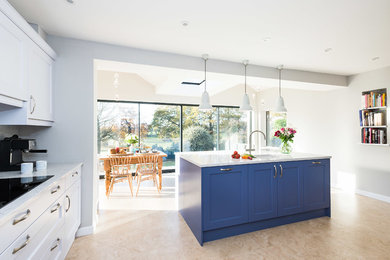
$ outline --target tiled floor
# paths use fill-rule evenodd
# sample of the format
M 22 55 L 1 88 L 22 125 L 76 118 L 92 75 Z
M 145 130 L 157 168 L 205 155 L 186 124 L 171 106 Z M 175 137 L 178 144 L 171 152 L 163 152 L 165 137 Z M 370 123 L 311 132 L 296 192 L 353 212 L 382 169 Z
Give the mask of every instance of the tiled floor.
M 325 217 L 254 232 L 206 243 L 201 247 L 178 212 L 174 210 L 174 200 L 170 189 L 165 189 L 161 195 L 150 195 L 148 188 L 144 189 L 143 195 L 136 199 L 125 197 L 126 192 L 124 185 L 122 190 L 118 190 L 119 194 L 113 194 L 112 200 L 102 202 L 99 222 L 95 235 L 77 238 L 69 253 L 67 259 L 390 259 L 390 204 L 364 197 L 335 190 L 332 193 L 332 218 Z M 123 209 L 117 208 L 122 205 L 126 205 Z

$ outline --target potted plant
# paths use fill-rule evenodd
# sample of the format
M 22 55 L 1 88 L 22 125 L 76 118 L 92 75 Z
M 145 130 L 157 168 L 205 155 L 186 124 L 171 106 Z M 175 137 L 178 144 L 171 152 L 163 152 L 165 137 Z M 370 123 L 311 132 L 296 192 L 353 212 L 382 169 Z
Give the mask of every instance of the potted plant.
M 282 142 L 281 152 L 285 154 L 290 154 L 292 150 L 291 144 L 296 133 L 296 130 L 292 128 L 281 128 L 281 129 L 276 131 L 274 135 L 275 137 L 279 138 Z
M 130 147 L 130 151 L 134 153 L 135 147 L 134 149 L 134 145 L 138 143 L 139 141 L 139 139 L 137 135 L 133 134 L 128 134 L 125 139 L 125 140 L 128 144 Z

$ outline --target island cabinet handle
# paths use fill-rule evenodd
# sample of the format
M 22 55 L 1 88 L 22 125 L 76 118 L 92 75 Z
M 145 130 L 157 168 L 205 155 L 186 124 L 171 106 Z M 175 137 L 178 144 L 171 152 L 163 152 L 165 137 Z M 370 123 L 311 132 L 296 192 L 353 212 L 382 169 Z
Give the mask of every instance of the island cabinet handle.
M 279 166 L 281 170 L 280 176 L 282 179 L 283 175 L 283 169 L 282 165 L 279 165 Z
M 313 161 L 312 164 L 321 164 L 321 162 L 317 161 Z
M 50 251 L 52 251 L 56 249 L 59 245 L 61 240 L 59 239 L 61 238 L 57 238 L 56 240 L 56 244 L 52 247 L 51 246 Z
M 28 234 L 26 237 L 26 241 L 20 246 L 16 248 L 13 249 L 12 254 L 15 254 L 22 249 L 27 246 L 30 240 L 30 236 Z
M 27 209 L 26 213 L 21 217 L 17 219 L 14 219 L 13 221 L 13 225 L 19 224 L 18 223 L 23 221 L 29 217 L 31 213 L 30 209 Z
M 78 175 L 78 171 L 77 171 L 73 173 L 72 176 L 73 177 L 77 175 Z
M 61 206 L 60 203 L 57 203 L 55 208 L 53 209 L 51 209 L 51 213 L 53 213 L 57 211 L 60 207 Z
M 51 190 L 51 194 L 54 194 L 55 193 L 61 188 L 59 184 L 55 189 Z
M 274 174 L 274 180 L 277 176 L 277 168 L 275 164 L 274 166 L 274 171 L 275 169 Z
M 71 206 L 71 201 L 69 196 L 67 194 L 66 197 L 68 201 L 68 207 L 65 212 L 68 212 Z
M 231 168 L 222 168 L 219 170 L 226 172 L 226 171 L 230 171 L 233 169 Z

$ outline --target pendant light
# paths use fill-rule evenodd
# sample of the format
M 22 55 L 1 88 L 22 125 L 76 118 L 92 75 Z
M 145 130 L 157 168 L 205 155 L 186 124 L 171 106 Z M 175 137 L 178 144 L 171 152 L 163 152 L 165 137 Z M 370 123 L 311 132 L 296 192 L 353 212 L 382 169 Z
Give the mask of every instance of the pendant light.
M 248 60 L 244 60 L 243 62 L 245 70 L 245 92 L 242 99 L 242 103 L 240 107 L 240 111 L 252 111 L 252 106 L 251 108 L 249 97 L 247 93 L 247 89 L 246 78 L 247 78 L 246 74 L 247 70 L 247 66 L 249 62 Z
M 281 94 L 281 72 L 283 68 L 283 65 L 279 65 L 277 69 L 279 70 L 279 97 L 277 98 L 275 106 L 273 110 L 275 112 L 287 112 L 287 110 L 284 104 L 284 100 Z
M 201 97 L 201 101 L 199 106 L 199 110 L 204 111 L 208 111 L 212 109 L 210 102 L 209 93 L 208 95 L 207 88 L 206 73 L 208 56 L 207 54 L 203 54 L 202 57 L 204 61 L 204 84 L 205 86 L 204 91 Z

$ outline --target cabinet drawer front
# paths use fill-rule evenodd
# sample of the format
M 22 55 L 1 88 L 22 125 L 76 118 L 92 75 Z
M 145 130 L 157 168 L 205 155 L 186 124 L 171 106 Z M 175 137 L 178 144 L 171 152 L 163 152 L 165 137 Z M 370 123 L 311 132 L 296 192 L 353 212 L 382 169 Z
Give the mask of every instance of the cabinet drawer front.
M 13 213 L 0 225 L 0 230 L 3 232 L 0 232 L 0 252 L 2 252 L 21 234 L 52 204 L 58 199 L 64 191 L 65 187 L 65 179 L 63 178 L 58 181 L 52 184 L 46 189 L 34 198 L 34 200 L 30 201 L 18 209 Z
M 71 187 L 72 185 L 78 181 L 80 181 L 81 175 L 81 169 L 80 167 L 73 171 L 72 171 L 66 175 L 66 187 L 67 189 Z
M 202 176 L 202 183 L 203 188 L 202 192 L 203 218 L 203 229 L 208 230 L 244 223 L 248 221 L 248 192 L 247 188 L 248 182 L 247 166 L 225 166 L 221 167 L 215 167 L 203 169 Z
M 254 165 L 249 165 L 249 217 L 250 221 L 256 221 L 276 217 L 277 215 L 277 176 L 278 170 L 275 164 L 258 164 Z
M 305 162 L 303 174 L 304 200 L 304 210 L 311 210 L 323 208 L 326 208 L 330 206 L 330 160 L 316 160 L 314 161 L 309 161 Z
M 1 258 L 8 259 L 30 259 L 35 253 L 41 247 L 42 243 L 47 235 L 55 226 L 56 222 L 61 221 L 63 214 L 63 209 L 62 200 L 60 199 L 54 203 L 24 232 L 2 253 Z

